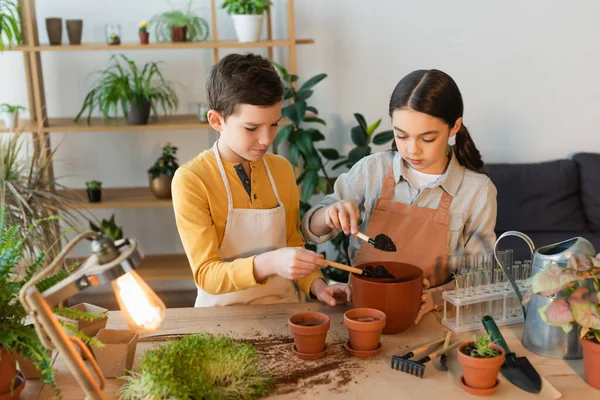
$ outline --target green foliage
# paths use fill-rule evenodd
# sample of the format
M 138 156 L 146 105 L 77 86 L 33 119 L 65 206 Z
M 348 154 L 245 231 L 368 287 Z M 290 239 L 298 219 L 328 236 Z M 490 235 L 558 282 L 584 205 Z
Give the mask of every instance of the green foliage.
M 472 348 L 470 348 L 470 356 L 477 358 L 492 358 L 498 356 L 498 351 L 490 346 L 494 343 L 489 335 L 478 336 L 474 335 L 474 344 Z
M 139 372 L 126 377 L 127 382 L 119 391 L 120 398 L 124 400 L 151 399 L 155 400 L 178 399 L 254 399 L 268 394 L 275 383 L 274 379 L 261 368 L 258 355 L 252 345 L 239 343 L 229 337 L 220 335 L 216 336 L 204 333 L 200 333 L 153 348 L 145 353 L 139 364 Z
M 179 104 L 172 82 L 165 79 L 156 62 L 148 62 L 141 68 L 123 54 L 117 54 L 110 57 L 111 63 L 107 69 L 99 72 L 100 78 L 93 88 L 86 96 L 80 110 L 74 121 L 78 121 L 84 112 L 88 110 L 87 123 L 91 122 L 92 111 L 97 107 L 105 118 L 110 119 L 112 113 L 116 117 L 120 109 L 124 116 L 128 118 L 130 106 L 135 106 L 141 111 L 145 101 L 149 101 L 153 116 L 157 116 L 159 107 L 165 115 L 175 110 Z
M 101 190 L 102 183 L 100 181 L 92 180 L 93 181 L 88 181 L 84 184 L 86 184 L 86 188 L 90 190 Z
M 263 14 L 272 3 L 270 0 L 223 0 L 222 8 L 227 10 L 228 15 L 237 14 L 237 15 L 244 14 L 250 14 L 259 15 Z
M 166 175 L 172 178 L 179 166 L 178 161 L 175 155 L 178 149 L 177 147 L 173 146 L 169 143 L 162 148 L 162 155 L 155 162 L 152 167 L 149 168 L 148 172 L 152 175 L 152 179 L 158 178 L 161 175 Z
M 0 104 L 0 112 L 8 113 L 12 113 L 25 110 L 25 107 L 18 105 L 12 105 L 7 103 L 4 103 Z
M 18 1 L 14 0 L 2 0 L 0 3 L 0 53 L 4 50 L 5 46 L 11 47 L 22 43 L 22 35 L 20 27 L 20 7 Z
M 149 22 L 150 27 L 154 29 L 156 39 L 160 42 L 171 41 L 171 29 L 175 27 L 187 27 L 187 41 L 203 41 L 209 36 L 209 28 L 208 24 L 205 20 L 194 13 L 192 9 L 192 0 L 190 0 L 184 10 L 173 10 L 164 12 L 153 17 Z
M 108 219 L 102 219 L 100 226 L 99 226 L 92 222 L 90 222 L 90 229 L 95 232 L 99 233 L 114 240 L 119 240 L 123 238 L 122 228 L 117 226 L 115 222 L 115 216 L 114 214 Z
M 369 126 L 361 113 L 355 113 L 354 116 L 358 123 L 359 124 L 351 129 L 351 139 L 355 146 L 349 153 L 347 157 L 339 161 L 333 167 L 334 170 L 343 166 L 350 168 L 363 158 L 371 154 L 371 149 L 370 144 L 381 145 L 389 142 L 393 139 L 394 135 L 392 130 L 385 131 L 375 134 L 376 129 L 378 128 L 381 122 L 381 118 Z

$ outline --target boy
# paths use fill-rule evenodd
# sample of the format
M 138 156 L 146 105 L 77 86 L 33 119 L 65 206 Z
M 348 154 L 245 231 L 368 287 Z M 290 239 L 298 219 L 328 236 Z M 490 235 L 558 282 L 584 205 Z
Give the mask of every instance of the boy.
M 207 91 L 210 110 L 207 116 L 212 127 L 221 135 L 211 150 L 204 151 L 178 169 L 172 183 L 173 202 L 178 230 L 191 266 L 198 291 L 195 307 L 205 307 L 219 305 L 285 303 L 298 302 L 298 295 L 293 280 L 306 295 L 334 306 L 338 297 L 351 301 L 350 287 L 343 285 L 327 285 L 318 268 L 326 265 L 322 255 L 303 249 L 304 242 L 299 233 L 299 199 L 293 168 L 285 158 L 267 152 L 277 134 L 283 100 L 284 87 L 276 71 L 267 59 L 253 54 L 242 55 L 232 54 L 224 58 L 213 67 L 207 82 Z

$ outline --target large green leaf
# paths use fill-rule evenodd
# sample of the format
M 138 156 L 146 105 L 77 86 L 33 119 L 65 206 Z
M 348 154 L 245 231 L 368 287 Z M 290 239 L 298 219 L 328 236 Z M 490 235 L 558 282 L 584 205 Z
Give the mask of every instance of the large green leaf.
M 332 169 L 335 170 L 343 166 L 345 166 L 349 164 L 349 162 L 347 158 L 343 159 L 332 166 Z
M 297 75 L 291 74 L 289 75 L 287 80 L 291 83 L 295 82 L 300 78 Z
M 282 128 L 278 133 L 274 141 L 274 146 L 277 148 L 282 141 L 287 141 L 294 128 L 292 125 L 287 125 Z
M 323 120 L 317 117 L 308 117 L 304 119 L 304 122 L 309 123 L 317 123 L 321 124 L 325 126 L 326 124 L 327 123 Z
M 298 165 L 298 161 L 300 156 L 300 151 L 299 147 L 295 144 L 291 144 L 293 145 L 290 145 L 290 160 L 291 164 L 295 167 Z
M 305 179 L 302 184 L 302 188 L 301 195 L 302 200 L 307 202 L 313 194 L 314 194 L 319 182 L 319 177 L 317 171 L 306 171 Z
M 302 85 L 298 91 L 299 92 L 307 91 L 311 89 L 322 80 L 326 78 L 327 74 L 322 73 L 315 76 L 311 78 Z
M 355 113 L 354 116 L 357 121 L 364 132 L 365 135 L 368 135 L 368 126 L 365 119 L 363 115 L 359 113 Z
M 321 168 L 321 159 L 319 155 L 316 151 L 313 151 L 305 156 L 306 169 L 308 170 L 312 170 L 317 171 Z
M 293 89 L 293 88 L 286 87 L 284 90 L 284 100 L 286 100 L 293 97 L 295 93 Z
M 368 127 L 367 132 L 367 133 L 369 136 L 372 135 L 379 126 L 382 120 L 380 119 L 378 120 Z
M 339 154 L 338 150 L 331 148 L 325 148 L 323 149 L 319 149 L 319 150 L 324 157 L 329 160 L 336 160 L 340 158 L 340 154 Z
M 314 113 L 316 115 L 318 115 L 318 111 L 315 107 L 311 106 L 307 106 L 306 111 Z
M 297 102 L 298 102 L 307 100 L 313 93 L 313 91 L 309 90 L 307 91 L 298 92 L 296 95 L 295 100 Z
M 272 65 L 276 68 L 286 81 L 288 79 L 289 74 L 285 67 L 273 61 L 271 61 Z
M 325 177 L 321 177 L 319 178 L 318 187 L 319 191 L 325 194 L 328 194 L 329 190 L 329 185 L 328 181 Z
M 297 133 L 297 143 L 300 150 L 305 156 L 313 152 L 313 143 L 312 136 L 311 132 L 305 131 L 300 129 Z
M 364 131 L 360 126 L 356 126 L 351 129 L 351 137 L 354 144 L 358 146 L 364 146 L 368 144 L 368 136 L 366 135 L 366 131 Z
M 325 137 L 319 130 L 315 129 L 311 129 L 307 130 L 310 131 L 312 135 L 312 139 L 314 143 L 315 142 L 325 140 Z
M 374 135 L 372 140 L 373 144 L 378 145 L 384 144 L 394 139 L 394 132 L 391 130 L 387 130 L 389 131 L 384 131 Z
M 298 125 L 302 123 L 306 110 L 306 106 L 307 108 L 306 102 L 301 101 L 291 104 L 287 106 L 282 109 L 282 117 L 284 116 L 290 119 L 294 124 Z
M 368 146 L 359 146 L 350 151 L 349 155 L 348 156 L 348 160 L 353 164 L 354 164 L 370 154 L 371 150 L 372 149 Z

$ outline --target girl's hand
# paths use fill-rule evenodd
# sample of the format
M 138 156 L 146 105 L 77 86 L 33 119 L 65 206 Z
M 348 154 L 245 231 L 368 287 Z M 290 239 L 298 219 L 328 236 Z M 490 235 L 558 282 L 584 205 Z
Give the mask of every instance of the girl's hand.
M 319 301 L 323 302 L 331 306 L 347 303 L 352 301 L 352 294 L 351 287 L 347 285 L 343 285 L 339 284 L 329 285 L 322 279 L 316 279 L 311 286 L 311 291 Z
M 341 200 L 325 208 L 325 222 L 330 228 L 341 229 L 346 234 L 354 234 L 358 232 L 358 221 L 360 217 L 360 213 L 357 205 L 353 202 L 346 200 Z
M 418 324 L 423 316 L 425 314 L 430 311 L 434 309 L 433 298 L 431 292 L 429 289 L 431 283 L 427 279 L 423 279 L 423 292 L 421 300 L 422 300 L 419 312 L 414 322 L 416 324 Z

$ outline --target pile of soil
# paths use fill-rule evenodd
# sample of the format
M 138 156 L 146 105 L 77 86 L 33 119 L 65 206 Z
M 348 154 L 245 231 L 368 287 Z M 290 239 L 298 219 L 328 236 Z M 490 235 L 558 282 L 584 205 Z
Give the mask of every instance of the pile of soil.
M 347 392 L 349 383 L 356 380 L 364 369 L 358 361 L 344 350 L 343 345 L 346 339 L 334 337 L 330 332 L 327 343 L 328 347 L 326 356 L 320 359 L 312 361 L 303 360 L 294 355 L 291 350 L 293 342 L 292 336 L 276 335 L 272 334 L 265 337 L 257 337 L 249 339 L 240 339 L 241 342 L 252 344 L 256 349 L 264 366 L 276 379 L 277 383 L 273 394 L 280 395 L 296 392 L 304 393 L 308 390 L 314 390 L 315 386 L 322 385 L 327 385 L 331 387 L 321 389 L 339 393 Z

